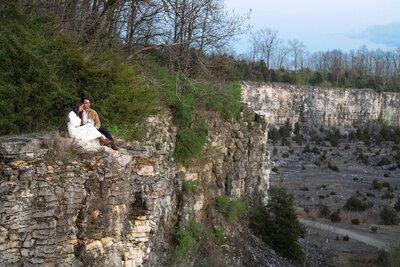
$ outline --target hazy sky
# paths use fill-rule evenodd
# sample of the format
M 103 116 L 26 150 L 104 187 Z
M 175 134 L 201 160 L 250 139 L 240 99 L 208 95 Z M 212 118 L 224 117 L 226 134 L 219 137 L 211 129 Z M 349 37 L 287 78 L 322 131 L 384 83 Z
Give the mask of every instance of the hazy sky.
M 381 48 L 385 50 L 391 48 L 400 47 L 400 0 L 283 0 L 225 0 L 225 4 L 228 10 L 240 14 L 244 14 L 252 8 L 250 22 L 254 31 L 267 27 L 279 31 L 279 37 L 286 41 L 295 38 L 303 42 L 310 52 L 331 50 L 336 48 L 346 51 L 365 45 L 370 49 Z M 241 36 L 239 42 L 233 46 L 238 53 L 244 53 L 248 48 L 248 36 Z

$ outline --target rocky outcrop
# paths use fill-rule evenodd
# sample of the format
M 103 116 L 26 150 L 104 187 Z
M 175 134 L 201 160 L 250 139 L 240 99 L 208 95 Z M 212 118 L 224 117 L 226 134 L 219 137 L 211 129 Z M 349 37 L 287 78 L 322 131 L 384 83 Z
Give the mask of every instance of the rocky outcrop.
M 289 119 L 292 124 L 299 122 L 303 128 L 312 129 L 316 129 L 322 126 L 329 128 L 333 127 L 345 130 L 354 127 L 367 127 L 372 125 L 374 121 L 381 120 L 385 121 L 391 125 L 400 126 L 400 94 L 388 92 L 378 93 L 371 89 L 355 89 L 323 88 L 308 86 L 297 86 L 285 84 L 270 84 L 250 83 L 244 82 L 242 85 L 243 89 L 244 101 L 255 109 L 264 111 L 270 113 L 270 124 L 279 126 L 282 125 Z
M 8 266 L 14 264 L 57 264 L 61 266 L 68 266 L 80 263 L 96 266 L 106 265 L 111 266 L 139 266 L 146 257 L 149 234 L 156 226 L 158 219 L 154 211 L 159 197 L 167 192 L 168 178 L 160 175 L 154 160 L 144 157 L 136 158 L 128 154 L 115 152 L 105 147 L 88 150 L 81 147 L 76 152 L 68 151 L 68 153 L 76 153 L 74 158 L 52 161 L 46 158 L 47 149 L 40 148 L 47 140 L 27 138 L 14 138 L 0 141 L 2 152 L 6 152 L 1 169 L 0 244 L 1 266 Z M 58 142 L 72 142 L 61 138 Z M 28 153 L 30 158 L 25 158 Z
M 33 138 L 15 137 L 0 137 L 0 266 L 29 266 L 33 265 L 62 266 L 80 265 L 99 266 L 148 266 L 163 265 L 170 249 L 169 235 L 174 225 L 186 225 L 189 220 L 202 220 L 205 208 L 217 196 L 226 194 L 243 199 L 248 204 L 260 203 L 266 200 L 266 190 L 268 186 L 269 158 L 266 149 L 268 117 L 264 113 L 255 114 L 247 109 L 241 120 L 228 122 L 206 112 L 198 115 L 198 120 L 207 120 L 209 128 L 207 145 L 203 154 L 190 168 L 175 163 L 172 159 L 175 143 L 176 128 L 171 124 L 172 118 L 167 111 L 150 118 L 144 124 L 146 128 L 143 142 L 124 143 L 125 149 L 116 152 L 106 147 L 88 148 L 67 138 L 37 137 Z M 183 189 L 187 181 L 199 181 L 202 190 L 196 194 L 190 194 Z

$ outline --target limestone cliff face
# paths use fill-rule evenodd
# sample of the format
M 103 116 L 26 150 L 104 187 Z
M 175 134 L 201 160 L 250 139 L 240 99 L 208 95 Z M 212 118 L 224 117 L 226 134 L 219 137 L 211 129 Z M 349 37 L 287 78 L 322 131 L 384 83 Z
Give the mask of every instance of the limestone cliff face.
M 270 113 L 270 124 L 275 125 L 283 125 L 289 118 L 291 123 L 300 122 L 300 124 L 310 129 L 317 128 L 321 126 L 328 127 L 335 127 L 344 130 L 350 127 L 361 127 L 370 126 L 375 120 L 382 119 L 393 125 L 400 126 L 400 94 L 388 92 L 382 93 L 378 93 L 371 89 L 350 89 L 328 88 L 321 88 L 309 86 L 296 86 L 284 84 L 271 84 L 249 83 L 243 83 L 244 100 L 254 109 L 264 111 Z
M 176 132 L 170 113 L 164 112 L 147 120 L 144 141 L 125 144 L 125 149 L 115 152 L 108 148 L 89 148 L 78 144 L 71 153 L 71 140 L 67 138 L 58 138 L 55 151 L 51 150 L 49 137 L 26 138 L 22 137 L 0 137 L 0 266 L 41 265 L 56 266 L 150 266 L 161 265 L 166 259 L 170 243 L 168 234 L 175 225 L 185 225 L 190 219 L 201 220 L 206 205 L 218 195 L 226 194 L 241 198 L 249 204 L 265 201 L 268 184 L 269 162 L 265 149 L 267 137 L 267 119 L 263 114 L 257 115 L 251 112 L 244 121 L 226 122 L 211 114 L 198 115 L 208 121 L 209 128 L 206 152 L 192 167 L 186 168 L 174 162 L 172 157 Z M 184 191 L 184 184 L 188 181 L 200 181 L 201 189 L 198 194 L 190 194 Z M 57 157 L 57 153 L 61 153 L 61 142 L 69 154 L 69 159 Z

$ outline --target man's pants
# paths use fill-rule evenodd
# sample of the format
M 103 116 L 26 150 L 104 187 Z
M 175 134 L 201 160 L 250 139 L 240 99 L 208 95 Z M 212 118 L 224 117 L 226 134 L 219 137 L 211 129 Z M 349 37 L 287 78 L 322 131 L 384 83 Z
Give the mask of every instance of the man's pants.
M 110 133 L 107 128 L 103 127 L 101 127 L 97 130 L 104 135 L 107 139 L 112 140 L 113 140 L 113 139 Z

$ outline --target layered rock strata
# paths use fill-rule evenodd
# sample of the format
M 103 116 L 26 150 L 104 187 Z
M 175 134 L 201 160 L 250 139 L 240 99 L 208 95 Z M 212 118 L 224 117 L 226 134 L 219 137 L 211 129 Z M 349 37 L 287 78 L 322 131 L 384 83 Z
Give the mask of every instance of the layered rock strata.
M 378 93 L 371 89 L 353 89 L 323 88 L 308 86 L 297 86 L 285 84 L 272 84 L 252 83 L 244 82 L 242 85 L 243 89 L 244 101 L 255 109 L 264 111 L 270 113 L 270 124 L 279 126 L 282 125 L 289 119 L 292 124 L 298 122 L 304 127 L 311 129 L 315 129 L 322 126 L 329 128 L 334 127 L 344 130 L 355 127 L 367 127 L 372 125 L 374 121 L 380 120 L 385 121 L 391 125 L 400 126 L 400 94 L 390 92 Z
M 43 137 L 30 138 L 20 137 L 0 137 L 0 266 L 30 266 L 34 265 L 55 266 L 148 266 L 163 265 L 170 249 L 169 235 L 175 225 L 186 225 L 189 220 L 202 220 L 205 208 L 215 197 L 226 194 L 243 199 L 248 204 L 265 202 L 268 185 L 269 159 L 266 148 L 268 118 L 263 113 L 255 114 L 249 111 L 245 120 L 227 122 L 212 114 L 200 114 L 198 120 L 205 119 L 209 125 L 207 146 L 202 156 L 189 168 L 175 163 L 172 158 L 175 144 L 176 129 L 172 124 L 172 117 L 167 111 L 145 121 L 144 142 L 126 143 L 119 153 L 105 147 L 89 149 L 82 144 L 74 144 L 72 139 Z M 183 189 L 186 182 L 200 181 L 201 189 L 198 194 L 190 194 Z

